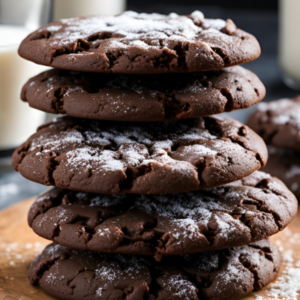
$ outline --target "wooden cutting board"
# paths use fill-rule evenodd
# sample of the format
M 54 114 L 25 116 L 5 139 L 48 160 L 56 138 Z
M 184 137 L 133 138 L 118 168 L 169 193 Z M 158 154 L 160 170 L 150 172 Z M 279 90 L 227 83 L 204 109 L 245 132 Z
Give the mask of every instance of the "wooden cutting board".
M 27 213 L 34 199 L 33 198 L 21 202 L 7 209 L 0 212 L 0 300 L 45 300 L 56 299 L 46 294 L 38 287 L 32 287 L 27 280 L 27 269 L 32 261 L 43 249 L 50 242 L 41 238 L 34 234 L 27 224 Z M 283 265 L 281 269 L 281 274 L 286 270 L 287 266 L 295 266 L 298 261 L 297 267 L 300 267 L 300 211 L 297 216 L 287 229 L 272 237 L 271 240 L 280 247 L 282 248 L 284 261 Z M 268 295 L 271 284 L 263 290 L 252 294 L 242 299 L 244 300 L 257 300 L 276 299 Z M 288 299 L 290 298 L 279 298 L 277 299 Z M 299 291 L 300 289 L 300 280 L 299 282 Z

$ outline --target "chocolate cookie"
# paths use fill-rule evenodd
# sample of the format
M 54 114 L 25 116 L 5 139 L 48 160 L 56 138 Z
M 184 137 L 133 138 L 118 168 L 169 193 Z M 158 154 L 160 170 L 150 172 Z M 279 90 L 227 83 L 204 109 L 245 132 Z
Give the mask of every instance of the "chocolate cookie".
M 243 180 L 221 187 L 186 193 L 166 195 L 110 195 L 88 194 L 55 188 L 38 197 L 29 212 L 28 218 L 29 224 L 37 234 L 64 246 L 77 249 L 113 253 L 154 255 L 158 261 L 165 255 L 188 254 L 240 246 L 264 239 L 283 229 L 289 224 L 296 214 L 298 204 L 297 200 L 281 181 L 264 173 L 258 171 Z
M 262 136 L 266 143 L 272 146 L 291 150 L 300 151 L 300 95 L 292 99 L 283 99 L 266 103 L 260 103 L 257 109 L 247 122 L 250 127 L 260 135 Z
M 233 67 L 224 70 L 201 73 L 150 75 L 133 75 L 82 73 L 54 69 L 43 73 L 29 80 L 23 88 L 21 98 L 28 102 L 30 106 L 49 113 L 58 113 L 76 117 L 105 120 L 126 121 L 159 121 L 200 117 L 216 114 L 249 107 L 262 100 L 265 95 L 265 88 L 258 78 L 251 72 L 241 67 Z
M 80 300 L 84 299 L 88 300 L 101 299 L 120 300 L 124 299 L 133 300 L 153 299 L 160 300 L 229 300 L 239 298 L 264 287 L 276 278 L 280 265 L 280 254 L 277 247 L 273 245 L 266 239 L 248 246 L 184 256 L 168 257 L 161 264 L 147 257 L 104 254 L 93 252 L 74 250 L 55 244 L 51 244 L 35 260 L 30 267 L 28 274 L 31 284 L 39 284 L 43 290 L 52 295 L 61 299 Z
M 133 74 L 142 74 L 176 72 L 193 72 L 213 70 L 244 63 L 256 59 L 260 54 L 260 47 L 255 37 L 237 28 L 231 20 L 224 21 L 219 19 L 204 19 L 203 14 L 197 10 L 188 16 L 180 16 L 173 13 L 168 15 L 137 13 L 129 11 L 117 16 L 94 16 L 60 20 L 47 25 L 29 35 L 22 43 L 19 49 L 19 54 L 24 58 L 36 63 L 63 69 L 79 71 Z
M 267 164 L 263 170 L 267 172 L 281 179 L 300 201 L 300 158 L 298 152 L 287 151 L 281 149 L 269 148 L 269 159 Z
M 234 120 L 215 117 L 209 117 L 166 122 L 144 123 L 127 123 L 100 121 L 64 117 L 44 125 L 22 145 L 14 152 L 12 162 L 15 169 L 28 179 L 46 185 L 54 185 L 60 187 L 83 192 L 117 194 L 123 193 L 156 194 L 184 192 L 217 186 L 238 180 L 252 173 L 265 165 L 267 158 L 267 149 L 262 139 L 244 125 Z

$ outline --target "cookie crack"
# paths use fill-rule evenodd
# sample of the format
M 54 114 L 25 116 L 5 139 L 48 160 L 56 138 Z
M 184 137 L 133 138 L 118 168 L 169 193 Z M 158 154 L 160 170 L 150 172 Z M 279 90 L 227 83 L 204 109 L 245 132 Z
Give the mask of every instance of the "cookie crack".
M 264 285 L 261 281 L 259 274 L 259 273 L 256 269 L 257 266 L 254 265 L 254 267 L 248 260 L 247 262 L 247 258 L 243 259 L 243 256 L 244 258 L 245 254 L 240 254 L 238 258 L 240 263 L 242 264 L 244 268 L 245 268 L 250 272 L 251 272 L 254 278 L 253 286 L 253 290 L 257 290 L 261 289 Z M 276 272 L 272 256 L 268 253 L 266 253 L 264 249 L 258 246 L 253 245 L 249 245 L 251 248 L 259 250 L 259 255 L 264 257 L 266 259 L 272 263 L 273 267 L 274 273 Z
M 176 98 L 175 92 L 173 93 L 159 93 L 158 96 L 158 102 L 162 102 L 164 111 L 165 118 L 172 119 L 180 118 L 184 116 L 189 116 L 191 112 L 191 104 L 187 102 L 183 103 L 177 99 Z
M 270 247 L 270 246 L 261 247 L 260 245 L 256 244 L 250 244 L 249 247 L 255 249 L 260 250 L 260 253 L 263 253 L 265 258 L 273 264 L 273 272 L 274 274 L 277 273 L 277 270 L 274 264 L 274 259 L 272 255 L 273 252 L 272 251 Z
M 112 69 L 118 62 L 119 58 L 123 56 L 125 54 L 118 52 L 120 53 L 115 54 L 111 53 L 106 53 L 105 55 L 108 61 L 109 67 L 107 68 Z
M 224 50 L 222 48 L 218 47 L 211 47 L 210 45 L 211 50 L 223 61 L 223 65 L 225 65 L 222 67 L 225 67 L 229 65 L 230 65 L 230 59 L 228 55 L 224 53 Z
M 145 300 L 152 299 L 153 296 L 156 300 L 158 296 L 160 291 L 162 290 L 162 286 L 159 284 L 157 280 L 161 275 L 163 271 L 160 269 L 153 267 L 149 265 L 148 268 L 150 275 L 151 281 L 149 285 L 148 284 L 149 291 L 148 295 L 147 295 Z
M 25 142 L 17 151 L 17 156 L 14 155 L 13 158 L 12 164 L 15 170 L 18 171 L 19 171 L 19 168 L 22 163 L 24 159 L 28 153 L 31 146 L 31 142 Z
M 235 103 L 234 102 L 233 96 L 228 88 L 222 88 L 218 90 L 220 91 L 220 93 L 225 97 L 227 101 L 225 105 L 224 110 L 225 112 L 229 112 L 233 110 L 234 108 Z
M 203 157 L 203 161 L 200 162 L 202 163 L 198 163 L 196 167 L 197 168 L 197 172 L 198 176 L 199 186 L 201 186 L 202 182 L 205 182 L 205 180 L 203 180 L 203 174 L 205 170 L 205 169 L 209 167 L 207 158 L 205 157 Z
M 89 271 L 85 268 L 81 268 L 83 269 L 78 270 L 77 274 L 67 281 L 66 284 L 67 288 L 69 286 L 71 289 L 71 295 L 73 295 L 74 291 L 74 290 L 76 287 L 75 283 L 74 285 L 73 282 L 78 276 L 80 274 L 86 271 Z
M 189 44 L 187 43 L 180 43 L 176 45 L 173 50 L 177 51 L 176 52 L 177 58 L 177 67 L 184 69 L 187 69 L 187 64 L 186 59 L 187 53 L 189 50 Z
M 258 284 L 260 280 L 259 279 L 258 273 L 252 265 L 247 261 L 243 259 L 243 254 L 240 254 L 238 258 L 239 261 L 245 269 L 247 269 L 253 276 L 254 281 L 253 284 L 252 290 L 254 291 L 254 290 L 258 289 Z
M 55 152 L 54 156 L 53 153 L 50 157 L 49 165 L 50 163 L 50 165 L 47 171 L 48 171 L 49 182 L 50 184 L 48 185 L 55 185 L 55 180 L 53 175 L 55 171 L 59 165 L 60 164 L 57 159 L 59 158 L 59 154 L 58 156 Z M 50 154 L 52 153 L 51 151 Z
M 86 222 L 88 222 L 89 218 L 77 215 L 73 219 L 68 222 L 66 222 L 64 220 L 64 216 L 63 216 L 56 222 L 56 226 L 53 231 L 51 240 L 52 239 L 54 241 L 58 238 L 61 232 L 61 225 L 66 224 L 76 224 L 81 225 L 84 227 L 86 226 Z M 60 223 L 64 222 L 63 224 Z M 89 234 L 88 231 L 87 233 Z
M 43 277 L 45 273 L 51 269 L 51 267 L 58 261 L 63 259 L 59 256 L 55 258 L 54 258 L 49 261 L 47 261 L 39 267 L 39 269 L 36 273 L 35 277 L 34 278 L 30 278 L 30 281 L 32 285 L 37 285 L 42 277 Z
M 52 208 L 60 206 L 62 204 L 63 198 L 67 196 L 67 194 L 65 195 L 60 195 L 54 198 L 51 198 L 51 204 L 49 207 L 46 203 L 44 206 L 44 204 L 40 207 L 32 218 L 32 220 L 29 225 L 32 227 L 32 224 L 36 219 L 39 215 L 43 215 L 47 213 Z
M 248 199 L 243 199 L 243 204 L 249 205 L 253 205 L 256 206 L 257 210 L 261 212 L 267 213 L 267 214 L 271 215 L 277 227 L 278 231 L 282 230 L 284 226 L 282 226 L 280 217 L 274 212 L 265 208 L 264 210 L 263 206 L 262 208 L 263 204 L 260 200 L 253 198 L 248 197 L 250 198 Z
M 168 70 L 172 69 L 172 65 L 174 65 L 178 66 L 178 57 L 175 51 L 170 53 L 163 49 L 162 54 L 160 57 L 156 57 L 151 59 L 150 60 L 155 68 L 161 68 L 161 69 L 165 68 Z M 168 49 L 169 51 L 172 49 Z
M 140 165 L 136 167 L 127 167 L 125 171 L 125 178 L 119 182 L 119 190 L 122 191 L 127 191 L 131 189 L 133 187 L 134 183 L 137 179 L 150 173 L 153 171 L 151 164 L 147 164 L 149 165 Z
M 101 44 L 94 41 L 92 36 L 91 35 L 91 40 L 83 38 L 80 38 L 69 44 L 59 49 L 54 49 L 50 58 L 50 65 L 52 65 L 54 60 L 56 57 L 68 54 L 75 54 L 90 50 L 91 49 L 97 49 L 100 45 Z M 51 33 L 46 37 L 49 39 L 51 35 Z
M 51 108 L 56 112 L 61 114 L 65 114 L 66 112 L 63 107 L 64 105 L 64 98 L 65 96 L 69 90 L 69 88 L 58 87 L 54 92 L 54 96 L 55 98 L 51 103 Z
M 187 278 L 190 283 L 194 285 L 194 286 L 197 290 L 197 295 L 199 296 L 201 290 L 208 288 L 213 284 L 213 282 L 210 277 L 210 275 L 202 276 L 201 277 L 196 275 L 193 275 L 186 271 L 187 270 L 182 269 L 182 272 L 183 276 Z
M 238 144 L 239 145 L 246 150 L 252 152 L 254 155 L 255 153 L 255 159 L 260 162 L 261 167 L 264 167 L 265 164 L 264 163 L 260 153 L 259 153 L 254 150 L 253 150 L 246 146 L 244 141 L 236 139 L 238 138 L 231 135 L 228 136 L 228 137 L 232 143 Z M 243 130 L 244 126 L 243 126 L 239 128 L 241 129 L 239 130 Z

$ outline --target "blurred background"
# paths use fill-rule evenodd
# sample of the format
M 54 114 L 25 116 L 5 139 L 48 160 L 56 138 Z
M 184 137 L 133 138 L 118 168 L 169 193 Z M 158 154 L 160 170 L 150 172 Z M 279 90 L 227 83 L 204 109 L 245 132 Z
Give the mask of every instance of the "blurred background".
M 298 95 L 297 89 L 300 82 L 300 39 L 299 35 L 300 25 L 300 0 L 281 0 L 277 1 L 263 0 L 249 0 L 245 1 L 229 0 L 187 0 L 183 1 L 175 0 L 154 0 L 148 1 L 130 0 L 7 0 L 0 0 L 0 209 L 41 192 L 45 187 L 28 181 L 12 170 L 10 163 L 10 157 L 15 147 L 19 145 L 24 141 L 35 131 L 36 127 L 52 117 L 29 107 L 19 99 L 21 87 L 29 78 L 43 71 L 46 67 L 38 66 L 17 57 L 17 48 L 22 39 L 31 31 L 53 20 L 81 15 L 98 14 L 118 14 L 127 9 L 139 12 L 154 12 L 166 14 L 173 12 L 180 14 L 188 14 L 195 10 L 199 10 L 203 12 L 206 18 L 232 19 L 238 27 L 256 36 L 262 48 L 262 54 L 260 58 L 244 66 L 257 74 L 267 88 L 267 95 L 264 101 L 268 101 Z M 255 107 L 246 110 L 242 110 L 228 114 L 229 116 L 244 122 Z

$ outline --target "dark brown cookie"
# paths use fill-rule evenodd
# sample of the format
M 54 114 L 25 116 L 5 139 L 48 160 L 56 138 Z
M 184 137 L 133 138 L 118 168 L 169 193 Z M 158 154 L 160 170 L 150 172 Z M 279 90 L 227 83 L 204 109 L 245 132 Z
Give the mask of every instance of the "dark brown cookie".
M 241 181 L 216 188 L 187 193 L 164 195 L 112 195 L 88 194 L 55 188 L 41 195 L 31 207 L 28 217 L 29 224 L 37 234 L 64 246 L 77 249 L 113 253 L 154 255 L 158 261 L 165 255 L 189 254 L 245 245 L 268 237 L 285 228 L 297 214 L 298 201 L 280 180 L 258 171 Z
M 139 14 L 129 11 L 117 16 L 94 16 L 69 19 L 54 22 L 30 34 L 22 43 L 19 49 L 19 54 L 26 59 L 41 64 L 61 69 L 92 72 L 145 74 L 175 72 L 193 72 L 213 70 L 244 63 L 256 59 L 260 54 L 260 47 L 255 37 L 237 28 L 231 20 L 224 21 L 222 20 L 204 19 L 202 13 L 196 11 L 188 16 L 179 16 L 173 13 L 169 15 L 149 14 Z
M 141 300 L 145 299 L 154 300 L 230 300 L 239 298 L 264 287 L 276 278 L 280 265 L 280 254 L 277 247 L 273 245 L 266 239 L 246 246 L 192 255 L 169 257 L 160 263 L 154 261 L 149 257 L 101 254 L 102 253 L 74 250 L 55 244 L 51 244 L 35 260 L 30 266 L 28 274 L 31 284 L 39 284 L 43 290 L 52 295 L 61 299 L 80 300 L 84 299 L 88 300 L 101 299 L 120 300 L 124 299 L 133 300 Z
M 272 148 L 270 146 L 269 151 L 269 159 L 267 164 L 263 170 L 277 177 L 285 183 L 290 190 L 294 193 L 296 197 L 300 200 L 300 157 L 298 152 L 294 152 L 285 150 Z
M 166 122 L 144 123 L 126 123 L 80 119 L 68 117 L 63 117 L 40 127 L 37 132 L 14 152 L 12 161 L 15 169 L 28 179 L 46 185 L 54 185 L 60 187 L 83 192 L 117 194 L 122 193 L 157 194 L 183 192 L 212 187 L 235 181 L 249 175 L 266 164 L 267 156 L 267 149 L 262 139 L 244 125 L 234 120 L 215 117 L 209 117 Z
M 202 73 L 150 75 L 133 75 L 82 73 L 54 69 L 43 73 L 29 80 L 23 88 L 21 98 L 28 102 L 30 106 L 49 113 L 59 113 L 77 117 L 103 120 L 126 121 L 159 121 L 200 117 L 222 113 L 249 107 L 262 100 L 265 95 L 265 88 L 258 78 L 251 72 L 241 67 L 234 67 L 216 71 Z
M 263 138 L 267 144 L 278 148 L 282 148 L 295 151 L 300 151 L 300 95 L 292 99 L 282 99 L 275 101 L 263 103 L 260 103 L 257 110 L 250 117 L 247 124 Z

